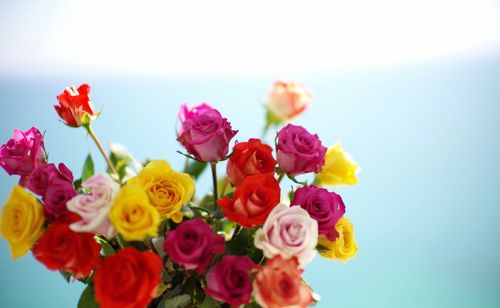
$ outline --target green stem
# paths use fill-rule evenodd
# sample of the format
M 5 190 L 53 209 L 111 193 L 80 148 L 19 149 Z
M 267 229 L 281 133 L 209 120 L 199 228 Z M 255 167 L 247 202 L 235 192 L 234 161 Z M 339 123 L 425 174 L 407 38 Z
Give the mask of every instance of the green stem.
M 285 175 L 285 173 L 281 173 L 278 178 L 278 183 L 282 183 L 281 182 Z
M 88 133 L 90 135 L 94 142 L 97 146 L 105 160 L 108 165 L 108 166 L 112 173 L 119 177 L 118 174 L 118 173 L 112 163 L 104 150 L 102 145 L 92 129 L 90 124 L 84 126 Z
M 240 233 L 240 232 L 242 228 L 242 226 L 241 225 L 237 225 L 234 230 L 232 235 L 231 240 L 234 239 L 237 234 Z
M 217 162 L 210 162 L 211 169 L 212 173 L 213 186 L 214 190 L 213 194 L 214 196 L 214 203 L 216 206 L 218 197 L 217 180 L 217 175 L 216 166 Z

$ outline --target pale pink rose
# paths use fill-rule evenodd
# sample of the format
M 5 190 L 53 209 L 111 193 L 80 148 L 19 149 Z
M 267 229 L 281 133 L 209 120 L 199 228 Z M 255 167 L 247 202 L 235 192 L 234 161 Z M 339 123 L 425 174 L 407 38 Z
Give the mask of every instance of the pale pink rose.
M 78 195 L 71 199 L 67 204 L 67 208 L 78 215 L 83 219 L 69 226 L 74 232 L 86 232 L 105 235 L 108 238 L 113 237 L 116 233 L 108 218 L 108 214 L 114 200 L 120 188 L 119 184 L 113 181 L 109 175 L 105 174 L 97 174 L 85 181 L 82 186 L 90 191 L 90 193 Z
M 301 266 L 311 261 L 315 254 L 318 237 L 318 228 L 317 221 L 311 218 L 307 211 L 298 206 L 290 207 L 284 204 L 280 204 L 272 210 L 262 228 L 258 230 L 255 235 L 254 244 L 257 248 L 263 250 L 265 257 L 269 259 L 277 255 L 281 255 L 285 259 L 296 257 Z
M 310 93 L 306 90 L 304 86 L 298 83 L 292 82 L 276 81 L 273 85 L 267 100 L 266 103 L 270 111 L 278 118 L 282 120 L 290 120 L 292 119 L 301 113 L 310 105 L 312 97 Z

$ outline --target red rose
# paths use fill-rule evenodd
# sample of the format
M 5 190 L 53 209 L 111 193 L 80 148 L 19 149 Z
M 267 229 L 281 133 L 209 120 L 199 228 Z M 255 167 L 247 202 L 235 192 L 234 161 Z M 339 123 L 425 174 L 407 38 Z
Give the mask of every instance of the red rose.
M 62 121 L 67 125 L 73 127 L 78 127 L 89 123 L 91 118 L 95 115 L 91 101 L 89 97 L 90 86 L 86 84 L 82 84 L 80 87 L 76 88 L 73 86 L 68 87 L 59 95 L 57 97 L 59 104 L 54 106 L 55 109 Z
M 251 175 L 267 173 L 273 174 L 277 162 L 272 155 L 272 147 L 262 143 L 260 139 L 249 139 L 249 141 L 236 144 L 233 149 L 233 153 L 229 159 L 227 166 L 227 174 L 230 182 L 235 186 L 239 186 L 244 178 Z
M 95 272 L 94 278 L 95 288 L 95 298 L 101 307 L 112 308 L 118 307 L 123 308 L 142 308 L 146 307 L 153 297 L 160 282 L 163 264 L 161 258 L 157 255 L 150 251 L 140 252 L 131 247 L 127 247 L 113 255 L 105 258 L 98 267 Z
M 93 234 L 73 232 L 69 227 L 70 224 L 82 220 L 77 214 L 69 214 L 54 221 L 38 241 L 33 248 L 33 253 L 35 258 L 51 270 L 62 270 L 73 273 L 76 278 L 82 278 L 88 276 L 100 260 L 99 252 L 101 246 L 93 239 Z
M 230 220 L 239 224 L 247 228 L 251 228 L 257 226 L 262 225 L 271 211 L 280 201 L 280 190 L 279 183 L 272 174 L 260 174 L 251 176 L 245 178 L 241 184 L 236 190 L 232 198 L 224 198 L 217 201 L 222 210 L 223 214 Z

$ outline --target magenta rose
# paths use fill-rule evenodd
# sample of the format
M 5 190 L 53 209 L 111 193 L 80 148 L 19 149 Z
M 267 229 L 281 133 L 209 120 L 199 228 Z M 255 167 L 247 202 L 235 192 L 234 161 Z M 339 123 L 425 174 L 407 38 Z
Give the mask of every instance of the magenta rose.
M 219 111 L 204 103 L 189 110 L 185 104 L 181 106 L 181 112 L 178 114 L 181 121 L 181 127 L 177 139 L 187 150 L 191 154 L 195 156 L 198 160 L 206 162 L 212 162 L 221 160 L 227 155 L 229 147 L 230 140 L 236 135 L 237 131 L 231 129 L 231 125 L 226 118 L 223 118 Z
M 181 265 L 190 270 L 195 270 L 201 275 L 212 261 L 216 254 L 223 254 L 225 250 L 225 241 L 223 236 L 213 233 L 211 227 L 200 218 L 195 218 L 183 222 L 173 231 L 168 232 L 164 244 L 164 250 L 173 263 Z
M 69 213 L 66 203 L 73 198 L 76 194 L 73 183 L 73 177 L 71 171 L 63 164 L 59 164 L 59 171 L 50 182 L 43 198 L 44 204 L 44 212 L 46 217 L 51 221 L 57 218 L 65 215 Z
M 249 272 L 257 266 L 248 256 L 238 256 L 226 255 L 222 260 L 209 270 L 206 276 L 207 285 L 205 290 L 206 294 L 217 300 L 227 303 L 234 307 L 249 303 L 252 292 L 252 283 Z
M 34 193 L 40 196 L 44 196 L 47 190 L 54 178 L 60 175 L 60 173 L 54 164 L 50 163 L 51 164 L 42 164 L 35 168 L 27 179 L 25 185 L 26 187 Z
M 291 176 L 294 176 L 311 172 L 319 173 L 320 172 L 325 162 L 326 149 L 322 144 L 319 138 L 316 134 L 312 135 L 304 127 L 288 124 L 278 132 L 277 155 L 277 160 L 281 170 Z
M 326 236 L 330 241 L 334 241 L 338 237 L 338 233 L 335 228 L 336 224 L 343 216 L 345 212 L 345 206 L 341 196 L 333 192 L 329 192 L 328 190 L 314 186 L 309 186 L 307 187 L 302 187 L 297 190 L 291 203 L 292 206 L 299 206 L 306 210 L 312 218 L 318 222 L 318 233 Z
M 19 175 L 23 177 L 27 176 L 32 172 L 34 168 L 46 161 L 46 156 L 43 147 L 43 136 L 37 128 L 33 127 L 25 132 L 15 129 L 13 138 L 12 138 L 5 144 L 0 147 L 0 166 L 2 166 L 9 175 Z

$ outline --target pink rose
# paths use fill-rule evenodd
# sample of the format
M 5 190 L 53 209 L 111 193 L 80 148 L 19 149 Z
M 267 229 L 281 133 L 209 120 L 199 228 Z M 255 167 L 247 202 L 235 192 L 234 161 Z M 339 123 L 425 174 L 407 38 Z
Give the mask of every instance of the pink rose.
M 207 285 L 205 290 L 206 294 L 217 300 L 227 303 L 234 307 L 246 304 L 249 302 L 252 292 L 252 283 L 249 272 L 257 266 L 248 256 L 238 256 L 226 255 L 222 260 L 210 269 L 206 276 Z
M 310 186 L 308 187 L 301 187 L 294 193 L 294 197 L 291 203 L 292 206 L 298 205 L 307 211 L 311 217 L 318 222 L 318 230 L 319 234 L 325 235 L 329 240 L 333 241 L 338 237 L 338 233 L 334 227 L 343 216 L 345 212 L 345 206 L 340 195 L 329 191 L 323 188 L 319 188 L 315 186 Z
M 236 135 L 237 131 L 231 129 L 231 125 L 226 118 L 223 118 L 219 111 L 206 104 L 202 104 L 190 110 L 185 104 L 181 106 L 181 111 L 178 116 L 181 120 L 181 126 L 177 140 L 182 143 L 189 153 L 193 155 L 199 160 L 206 162 L 214 162 L 222 159 L 227 155 L 229 147 L 230 140 Z
M 311 261 L 315 254 L 318 237 L 318 226 L 316 221 L 310 217 L 307 211 L 299 207 L 289 207 L 283 204 L 278 204 L 269 215 L 261 229 L 257 230 L 255 235 L 254 244 L 257 248 L 262 249 L 267 259 L 272 258 L 277 255 L 281 255 L 285 259 L 296 257 L 301 266 Z
M 266 104 L 271 112 L 280 120 L 290 120 L 292 119 L 304 111 L 311 103 L 311 94 L 306 90 L 304 86 L 298 83 L 280 81 L 276 81 L 273 86 L 266 102 Z
M 189 270 L 196 270 L 199 275 L 203 273 L 212 261 L 216 254 L 223 254 L 225 250 L 225 241 L 223 236 L 213 233 L 211 226 L 199 218 L 194 218 L 183 222 L 174 230 L 167 233 L 164 245 L 164 250 L 173 263 L 182 265 Z
M 68 210 L 79 215 L 82 219 L 70 225 L 70 229 L 76 232 L 87 232 L 97 234 L 101 234 L 109 238 L 113 237 L 116 233 L 108 218 L 108 214 L 116 196 L 120 189 L 120 185 L 113 181 L 111 177 L 107 174 L 97 174 L 86 180 L 81 186 L 85 188 L 91 193 L 87 194 L 77 195 L 67 202 L 67 206 Z
M 320 172 L 325 162 L 325 156 L 327 149 L 322 144 L 319 138 L 316 134 L 312 135 L 304 127 L 288 124 L 278 132 L 277 155 L 278 163 L 281 169 L 290 176 L 294 176 L 311 172 Z
M 44 204 L 44 212 L 49 221 L 51 221 L 57 218 L 65 215 L 69 213 L 67 206 L 67 202 L 73 198 L 76 194 L 73 184 L 73 176 L 70 170 L 62 163 L 59 166 L 59 172 L 58 176 L 54 177 L 50 183 L 43 198 Z
M 13 138 L 12 138 L 5 144 L 0 147 L 0 166 L 2 166 L 9 175 L 19 175 L 23 177 L 27 176 L 32 172 L 34 168 L 46 161 L 46 156 L 43 147 L 43 136 L 37 128 L 33 127 L 25 132 L 15 129 Z

